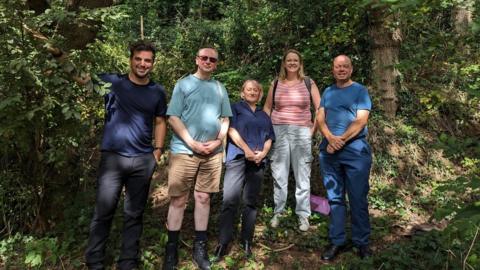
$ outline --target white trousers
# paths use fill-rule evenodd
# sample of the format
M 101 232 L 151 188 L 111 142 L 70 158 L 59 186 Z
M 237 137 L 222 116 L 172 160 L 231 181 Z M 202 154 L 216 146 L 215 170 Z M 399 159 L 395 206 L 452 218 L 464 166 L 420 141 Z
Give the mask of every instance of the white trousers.
M 288 189 L 288 177 L 291 164 L 293 171 L 296 184 L 295 189 L 296 206 L 295 211 L 298 216 L 307 218 L 311 215 L 310 202 L 310 180 L 312 157 L 310 128 L 308 127 L 289 125 L 273 125 L 276 139 L 270 154 L 272 175 L 274 180 L 274 200 L 275 206 L 274 213 L 279 214 L 284 211 L 287 199 Z

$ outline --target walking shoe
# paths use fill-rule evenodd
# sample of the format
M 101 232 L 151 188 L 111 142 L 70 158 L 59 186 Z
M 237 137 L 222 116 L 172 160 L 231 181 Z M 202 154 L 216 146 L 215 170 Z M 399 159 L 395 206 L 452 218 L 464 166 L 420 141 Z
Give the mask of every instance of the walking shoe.
M 247 258 L 251 258 L 253 255 L 251 248 L 251 242 L 247 241 L 242 241 L 242 248 L 245 254 L 246 259 Z
M 199 269 L 204 270 L 211 270 L 210 266 L 211 264 L 208 257 L 207 248 L 207 241 L 196 241 L 194 242 L 193 253 L 193 261 L 194 263 Z
M 178 251 L 176 243 L 167 243 L 165 250 L 165 253 L 163 266 L 163 270 L 173 270 L 177 269 L 178 259 Z
M 274 214 L 273 218 L 271 219 L 270 224 L 272 228 L 277 228 L 279 226 L 280 220 L 281 215 L 277 213 L 278 214 Z
M 330 244 L 332 245 L 327 246 L 321 257 L 323 261 L 324 260 L 330 261 L 332 260 L 345 249 L 345 245 L 341 245 L 341 246 Z
M 227 253 L 228 244 L 218 244 L 215 250 L 214 257 L 213 261 L 216 262 L 220 261 Z
M 304 217 L 299 217 L 299 230 L 303 232 L 304 232 L 308 231 L 309 227 L 309 223 L 308 218 Z
M 130 259 L 126 260 L 124 259 L 120 259 L 122 260 L 117 261 L 117 265 L 116 269 L 123 270 L 139 270 L 138 264 L 137 260 Z M 89 268 L 89 270 L 93 270 L 91 269 Z M 103 269 L 105 268 L 100 268 Z M 98 270 L 97 268 L 96 270 Z
M 363 246 L 359 246 L 358 249 L 358 255 L 359 255 L 361 259 L 367 258 L 367 259 L 373 255 L 372 251 L 367 244 Z

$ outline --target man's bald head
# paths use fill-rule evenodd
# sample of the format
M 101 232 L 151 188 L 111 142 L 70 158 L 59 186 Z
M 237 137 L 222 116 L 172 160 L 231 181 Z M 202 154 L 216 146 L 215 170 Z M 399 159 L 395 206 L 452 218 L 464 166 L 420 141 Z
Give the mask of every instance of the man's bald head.
M 351 60 L 348 56 L 344 55 L 338 55 L 338 56 L 334 58 L 333 63 L 332 72 L 337 84 L 342 84 L 350 82 L 352 73 L 353 72 L 353 68 Z
M 351 67 L 352 65 L 352 63 L 350 58 L 346 55 L 339 55 L 335 57 L 333 61 L 333 65 L 335 65 L 336 62 L 343 62 L 348 63 Z

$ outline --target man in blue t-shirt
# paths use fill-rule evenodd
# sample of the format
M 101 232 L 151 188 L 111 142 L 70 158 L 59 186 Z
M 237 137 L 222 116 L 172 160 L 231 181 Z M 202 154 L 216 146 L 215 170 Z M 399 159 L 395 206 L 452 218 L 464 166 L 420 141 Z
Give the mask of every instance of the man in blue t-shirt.
M 89 238 L 85 256 L 88 269 L 104 269 L 105 248 L 114 214 L 123 188 L 125 188 L 125 195 L 123 215 L 124 220 L 121 251 L 117 264 L 119 269 L 137 269 L 140 258 L 139 241 L 143 226 L 143 215 L 149 192 L 150 180 L 156 164 L 163 152 L 163 148 L 166 131 L 166 95 L 163 87 L 149 79 L 149 74 L 152 70 L 155 58 L 155 48 L 151 43 L 140 41 L 130 46 L 130 72 L 124 75 L 114 74 L 99 75 L 103 81 L 109 84 L 110 92 L 105 95 L 105 121 L 103 137 L 101 145 L 101 158 L 97 181 L 96 204 L 93 218 L 91 222 Z M 153 131 L 155 135 L 154 143 L 152 146 L 152 135 Z
M 372 256 L 368 240 L 370 233 L 370 228 L 367 197 L 369 189 L 369 176 L 372 160 L 370 147 L 366 139 L 367 131 L 366 126 L 371 108 L 371 101 L 366 88 L 362 85 L 351 80 L 351 76 L 353 69 L 350 58 L 344 55 L 338 55 L 333 62 L 333 75 L 336 82 L 325 90 L 322 96 L 320 108 L 317 114 L 317 120 L 324 138 L 320 146 L 320 167 L 322 171 L 323 179 L 331 209 L 330 216 L 329 234 L 330 244 L 321 256 L 323 260 L 333 260 L 339 253 L 345 249 L 346 240 L 345 227 L 346 212 L 345 197 L 345 191 L 348 194 L 352 225 L 352 242 L 357 247 L 361 258 Z
M 210 207 L 210 194 L 219 191 L 219 187 L 222 164 L 222 143 L 228 130 L 229 118 L 232 114 L 227 92 L 222 84 L 210 77 L 217 67 L 218 53 L 215 48 L 201 48 L 197 53 L 196 59 L 197 71 L 190 75 L 178 81 L 174 89 L 167 113 L 169 117 L 168 121 L 174 132 L 170 145 L 171 151 L 169 162 L 168 191 L 170 202 L 167 220 L 168 236 L 163 269 L 176 269 L 178 262 L 178 239 L 185 209 L 192 186 L 194 187 L 194 193 L 195 207 L 194 211 L 195 237 L 193 248 L 193 261 L 201 269 L 210 269 L 210 264 L 207 252 L 207 230 Z

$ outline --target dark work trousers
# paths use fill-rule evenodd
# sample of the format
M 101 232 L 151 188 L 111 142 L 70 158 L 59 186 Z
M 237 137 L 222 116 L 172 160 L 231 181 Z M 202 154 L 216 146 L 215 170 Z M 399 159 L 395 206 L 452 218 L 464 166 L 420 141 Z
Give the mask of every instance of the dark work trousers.
M 148 197 L 149 192 L 150 180 L 156 164 L 155 159 L 152 153 L 145 154 L 134 157 L 127 157 L 111 152 L 102 152 L 97 183 L 96 202 L 94 214 L 90 227 L 90 234 L 85 256 L 87 265 L 91 269 L 104 269 L 103 265 L 104 261 L 106 244 L 109 234 L 112 221 L 121 193 L 123 187 L 125 187 L 125 194 L 123 216 L 124 220 L 122 238 L 122 243 L 120 256 L 118 260 L 118 269 L 131 269 L 137 266 L 139 259 L 139 242 L 143 227 L 143 214 Z
M 254 162 L 248 161 L 243 157 L 238 159 L 233 160 L 226 162 L 226 169 L 224 177 L 223 192 L 223 201 L 220 215 L 219 216 L 219 243 L 227 245 L 232 240 L 234 227 L 234 222 L 240 203 L 240 198 L 242 195 L 242 203 L 244 207 L 242 215 L 242 221 L 241 240 L 252 242 L 257 212 L 257 202 L 261 189 L 264 176 L 265 164 L 261 163 L 258 167 Z
M 327 153 L 322 147 L 326 143 L 322 143 L 319 156 L 320 166 L 323 176 L 323 181 L 327 194 L 331 209 L 330 213 L 329 236 L 331 243 L 335 245 L 342 245 L 346 243 L 345 225 L 346 219 L 346 214 L 345 193 L 348 193 L 349 204 L 351 213 L 352 231 L 352 242 L 357 246 L 361 246 L 368 245 L 370 230 L 367 195 L 369 190 L 369 176 L 372 160 L 370 147 L 365 139 L 358 139 L 345 146 L 340 150 L 332 154 Z

